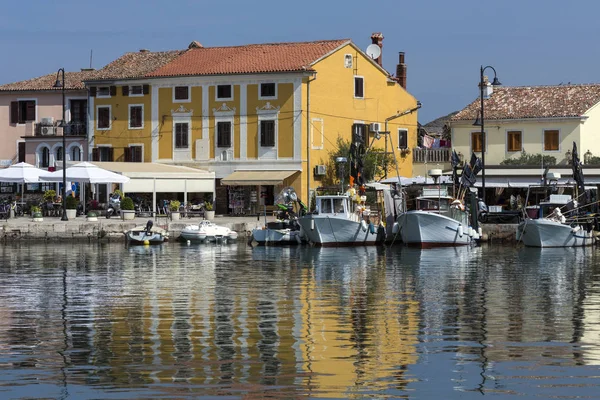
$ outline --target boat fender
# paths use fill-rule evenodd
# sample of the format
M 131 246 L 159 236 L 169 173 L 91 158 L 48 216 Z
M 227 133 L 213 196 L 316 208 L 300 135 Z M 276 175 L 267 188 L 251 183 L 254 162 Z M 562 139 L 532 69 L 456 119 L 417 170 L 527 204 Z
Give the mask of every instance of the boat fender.
M 522 232 L 520 228 L 518 227 L 517 226 L 516 235 L 516 240 L 519 241 L 521 240 Z
M 468 236 L 473 237 L 474 235 L 474 229 L 471 227 L 469 227 L 468 230 Z
M 577 233 L 581 228 L 579 225 L 577 226 L 573 228 L 572 227 L 572 232 L 575 233 Z
M 373 223 L 371 222 L 369 225 L 369 231 L 371 234 L 375 234 L 375 228 Z
M 311 219 L 310 228 L 312 230 L 316 229 L 315 228 L 315 226 L 314 219 Z
M 399 225 L 396 221 L 393 225 L 392 229 L 392 233 L 394 234 L 398 234 L 399 230 Z
M 464 232 L 463 233 L 463 228 L 462 224 L 459 224 L 457 230 L 458 235 L 461 237 L 462 237 Z
M 367 228 L 367 224 L 366 221 L 362 220 L 361 222 L 361 226 L 362 230 L 366 232 Z

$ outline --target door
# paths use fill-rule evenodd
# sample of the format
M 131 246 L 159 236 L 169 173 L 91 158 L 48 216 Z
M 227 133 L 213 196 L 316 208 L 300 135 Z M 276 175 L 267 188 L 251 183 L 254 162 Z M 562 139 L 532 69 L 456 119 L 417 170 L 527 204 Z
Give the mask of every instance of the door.
M 81 99 L 74 99 L 70 100 L 71 126 L 71 134 L 76 135 L 85 135 L 87 132 L 86 126 L 87 124 L 87 100 Z

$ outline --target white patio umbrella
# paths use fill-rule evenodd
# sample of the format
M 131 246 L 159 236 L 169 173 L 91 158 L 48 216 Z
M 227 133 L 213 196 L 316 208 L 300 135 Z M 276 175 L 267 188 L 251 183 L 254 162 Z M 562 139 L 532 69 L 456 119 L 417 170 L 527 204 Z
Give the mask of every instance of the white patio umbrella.
M 67 168 L 65 172 L 66 176 L 66 181 L 71 182 L 75 182 L 95 184 L 118 183 L 124 183 L 129 182 L 130 178 L 99 167 L 89 162 L 82 162 Z M 39 177 L 41 180 L 53 182 L 63 182 L 63 170 L 58 170 Z M 85 203 L 84 205 L 84 212 L 85 210 Z
M 23 162 L 11 165 L 7 168 L 0 170 L 0 182 L 9 182 L 22 184 L 21 191 L 21 198 L 23 200 L 24 184 L 29 183 L 36 183 L 40 182 L 40 177 L 48 173 L 48 171 L 37 168 L 30 164 Z

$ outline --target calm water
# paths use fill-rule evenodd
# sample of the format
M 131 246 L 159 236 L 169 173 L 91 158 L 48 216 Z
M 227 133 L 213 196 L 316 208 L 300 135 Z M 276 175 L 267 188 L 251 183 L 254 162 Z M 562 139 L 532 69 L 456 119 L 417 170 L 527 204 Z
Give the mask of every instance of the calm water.
M 0 245 L 0 398 L 171 398 L 228 397 L 399 398 L 479 398 L 485 396 L 524 398 L 598 398 L 600 394 L 600 254 L 596 249 L 535 249 L 503 247 L 420 250 L 404 248 L 252 248 L 243 244 L 219 246 L 171 243 L 158 247 L 127 248 L 120 244 L 98 245 L 41 244 Z

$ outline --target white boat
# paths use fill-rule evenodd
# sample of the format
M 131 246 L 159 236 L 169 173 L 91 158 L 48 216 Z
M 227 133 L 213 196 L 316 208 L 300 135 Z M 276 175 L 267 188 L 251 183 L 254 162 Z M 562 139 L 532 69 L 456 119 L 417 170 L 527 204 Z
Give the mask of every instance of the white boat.
M 300 244 L 304 241 L 304 235 L 300 229 L 284 228 L 278 228 L 272 225 L 272 223 L 268 223 L 265 227 L 252 229 L 252 240 L 261 245 L 277 245 Z
M 138 226 L 124 232 L 127 240 L 128 244 L 151 245 L 164 243 L 163 242 L 168 239 L 168 232 L 161 228 L 157 227 L 153 227 L 153 223 L 150 219 L 146 225 Z
M 517 241 L 522 241 L 525 246 L 546 248 L 547 247 L 578 247 L 592 245 L 595 239 L 592 229 L 588 229 L 588 224 L 579 219 L 572 217 L 567 217 L 562 213 L 569 213 L 568 209 L 576 207 L 577 203 L 573 203 L 572 196 L 567 194 L 550 194 L 548 198 L 539 202 L 538 206 L 528 208 L 528 217 L 518 225 L 516 235 Z M 538 188 L 538 191 L 546 191 L 557 190 L 556 184 L 554 188 L 546 186 L 536 186 L 530 187 L 530 191 L 534 188 Z
M 339 194 L 337 195 L 328 195 L 316 196 L 316 209 L 314 213 L 300 217 L 298 221 L 308 241 L 318 246 L 374 245 L 385 241 L 385 233 L 380 223 L 373 219 L 369 211 L 363 208 L 353 201 L 352 194 Z
M 307 209 L 305 204 L 297 198 L 297 194 L 292 187 L 285 187 L 278 195 L 274 201 L 278 208 L 277 220 L 272 222 L 265 222 L 264 226 L 252 230 L 251 243 L 255 242 L 260 245 L 295 245 L 300 244 L 306 239 L 298 222 L 298 215 L 305 215 Z
M 398 218 L 398 227 L 402 242 L 408 245 L 414 245 L 422 247 L 457 246 L 469 245 L 474 240 L 479 239 L 480 234 L 472 228 L 469 222 L 469 214 L 460 200 L 454 200 L 447 192 L 447 187 L 438 186 L 431 188 L 423 187 L 421 195 L 416 198 L 416 209 L 402 213 Z
M 196 224 L 188 225 L 181 231 L 180 235 L 182 239 L 196 242 L 233 241 L 237 240 L 238 237 L 238 233 L 226 227 L 214 224 L 212 221 L 204 220 Z

